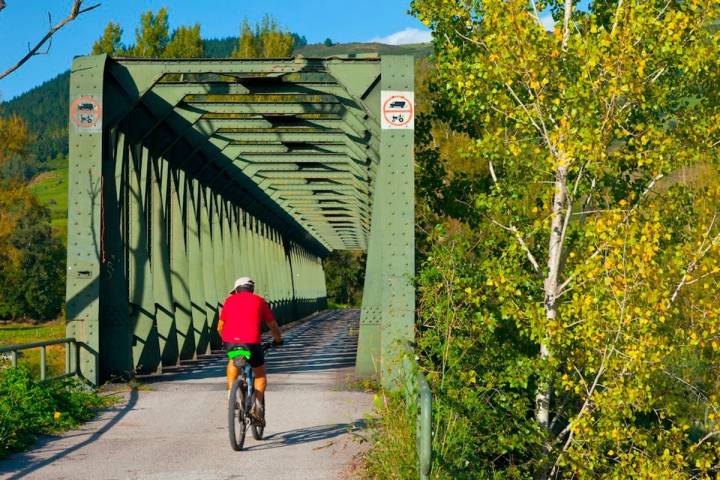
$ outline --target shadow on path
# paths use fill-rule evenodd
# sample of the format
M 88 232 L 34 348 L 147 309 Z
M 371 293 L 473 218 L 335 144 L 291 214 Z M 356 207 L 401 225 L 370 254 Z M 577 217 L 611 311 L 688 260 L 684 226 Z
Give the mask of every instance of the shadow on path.
M 272 350 L 266 353 L 268 374 L 281 373 L 285 374 L 302 373 L 353 367 L 355 362 L 359 321 L 359 310 L 335 310 L 324 312 L 284 333 L 285 345 L 277 350 Z M 138 379 L 147 384 L 177 381 L 189 381 L 225 377 L 226 357 L 224 352 L 214 352 L 210 355 L 202 356 L 198 360 L 184 361 L 177 367 L 164 367 L 161 375 L 138 376 Z
M 348 433 L 352 433 L 363 429 L 367 426 L 365 420 L 357 420 L 351 423 L 335 424 L 309 427 L 301 428 L 285 432 L 276 433 L 265 437 L 261 443 L 243 449 L 247 451 L 266 450 L 319 441 L 332 439 Z M 321 445 L 315 449 L 320 449 L 330 445 Z
M 13 473 L 7 480 L 19 480 L 33 472 L 50 464 L 80 449 L 97 440 L 112 428 L 129 412 L 133 409 L 137 402 L 138 398 L 138 391 L 134 388 L 130 394 L 127 404 L 120 409 L 116 414 L 99 429 L 91 434 L 83 441 L 66 448 L 59 449 L 59 451 L 48 458 L 39 461 L 35 461 L 32 456 L 27 453 L 21 453 L 13 455 L 0 463 L 0 474 L 5 473 Z M 43 437 L 37 442 L 32 451 L 39 452 L 52 446 L 54 442 L 64 440 L 71 437 L 64 436 L 62 437 Z M 72 437 L 83 435 L 81 433 Z

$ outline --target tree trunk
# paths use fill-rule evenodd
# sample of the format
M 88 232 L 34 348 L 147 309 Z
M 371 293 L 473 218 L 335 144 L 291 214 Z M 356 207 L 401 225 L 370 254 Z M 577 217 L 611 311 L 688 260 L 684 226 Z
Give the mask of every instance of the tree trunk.
M 567 167 L 563 161 L 556 171 L 552 209 L 551 229 L 549 239 L 548 262 L 548 272 L 544 282 L 546 320 L 552 321 L 558 318 L 557 300 L 563 245 L 564 213 L 567 207 Z M 536 394 L 536 409 L 535 416 L 538 423 L 545 431 L 549 430 L 550 422 L 550 407 L 551 383 L 550 379 L 544 379 L 539 382 Z M 548 361 L 552 354 L 547 344 L 547 338 L 540 338 L 540 358 L 542 362 Z M 549 438 L 545 446 L 546 451 L 549 455 L 550 444 Z M 546 478 L 546 472 L 540 474 L 538 478 Z

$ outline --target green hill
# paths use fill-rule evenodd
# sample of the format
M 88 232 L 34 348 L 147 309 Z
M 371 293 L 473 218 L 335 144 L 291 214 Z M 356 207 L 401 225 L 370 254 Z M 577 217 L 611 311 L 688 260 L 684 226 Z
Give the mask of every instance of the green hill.
M 67 71 L 55 77 L 11 100 L 0 104 L 0 115 L 7 115 L 16 114 L 23 118 L 27 124 L 30 132 L 36 137 L 30 150 L 40 162 L 55 158 L 58 154 L 67 155 L 67 118 L 69 85 L 70 73 Z

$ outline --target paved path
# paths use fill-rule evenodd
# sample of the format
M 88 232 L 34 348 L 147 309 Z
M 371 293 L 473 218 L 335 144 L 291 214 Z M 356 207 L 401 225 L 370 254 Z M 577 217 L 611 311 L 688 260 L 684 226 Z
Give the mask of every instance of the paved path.
M 131 391 L 124 402 L 78 430 L 41 440 L 36 448 L 0 462 L 0 479 L 106 480 L 113 479 L 171 480 L 280 479 L 337 479 L 354 477 L 349 467 L 360 446 L 352 437 L 362 428 L 364 415 L 371 407 L 370 394 L 347 390 L 348 380 L 352 378 L 356 347 L 359 312 L 355 309 L 323 313 L 288 330 L 285 335 L 286 347 L 268 353 L 269 377 L 265 439 L 256 442 L 248 432 L 245 451 L 235 452 L 230 449 L 226 425 L 225 362 L 223 355 L 213 355 L 158 377 L 147 377 L 142 381 L 150 388 Z

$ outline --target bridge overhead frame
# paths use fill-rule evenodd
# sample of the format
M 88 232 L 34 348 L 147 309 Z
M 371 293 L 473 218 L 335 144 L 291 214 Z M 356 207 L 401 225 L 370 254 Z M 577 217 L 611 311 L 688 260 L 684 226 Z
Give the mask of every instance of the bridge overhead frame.
M 357 364 L 357 373 L 368 377 L 389 370 L 401 342 L 413 339 L 414 274 L 413 131 L 381 129 L 381 91 L 413 91 L 413 57 L 241 60 L 142 60 L 89 56 L 74 59 L 70 88 L 70 168 L 67 306 L 67 334 L 80 340 L 80 374 L 96 384 L 112 377 L 159 371 L 220 346 L 216 328 L 220 308 L 236 276 L 249 275 L 256 279 L 256 290 L 267 299 L 282 323 L 326 307 L 326 290 L 322 259 L 333 250 L 369 250 Z

